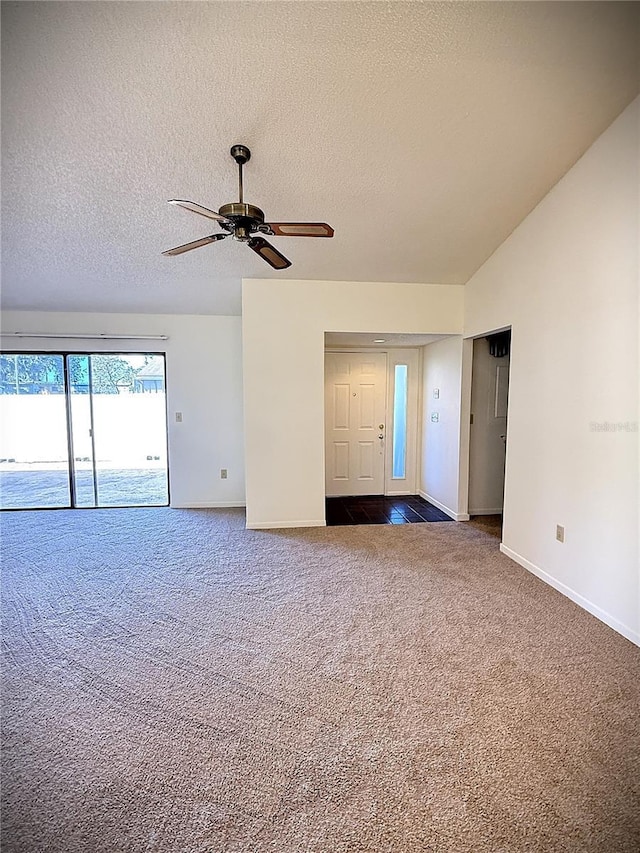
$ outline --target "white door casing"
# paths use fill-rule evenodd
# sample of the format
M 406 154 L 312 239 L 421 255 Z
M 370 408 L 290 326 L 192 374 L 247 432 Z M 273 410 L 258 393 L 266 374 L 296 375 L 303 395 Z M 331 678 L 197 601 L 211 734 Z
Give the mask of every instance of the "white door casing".
M 386 397 L 387 362 L 386 353 L 354 353 L 326 352 L 325 357 L 325 457 L 326 493 L 328 497 L 383 494 L 385 489 Z

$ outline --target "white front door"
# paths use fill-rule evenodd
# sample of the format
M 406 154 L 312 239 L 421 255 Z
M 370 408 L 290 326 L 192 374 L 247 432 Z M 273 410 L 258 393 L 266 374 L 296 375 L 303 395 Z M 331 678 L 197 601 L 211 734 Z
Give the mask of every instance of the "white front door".
M 326 352 L 325 357 L 325 449 L 326 495 L 330 497 L 353 495 L 384 494 L 386 384 L 387 358 L 385 353 L 348 353 Z

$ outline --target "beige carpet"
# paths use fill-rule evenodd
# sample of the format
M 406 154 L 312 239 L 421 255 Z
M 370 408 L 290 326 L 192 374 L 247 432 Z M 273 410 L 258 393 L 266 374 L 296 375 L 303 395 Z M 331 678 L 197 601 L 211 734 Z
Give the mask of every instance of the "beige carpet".
M 640 848 L 640 650 L 503 556 L 494 537 L 470 526 L 450 523 L 245 532 L 242 511 L 136 510 L 3 513 L 3 850 L 29 853 L 133 851 L 137 853 L 294 853 L 530 852 L 636 853 Z

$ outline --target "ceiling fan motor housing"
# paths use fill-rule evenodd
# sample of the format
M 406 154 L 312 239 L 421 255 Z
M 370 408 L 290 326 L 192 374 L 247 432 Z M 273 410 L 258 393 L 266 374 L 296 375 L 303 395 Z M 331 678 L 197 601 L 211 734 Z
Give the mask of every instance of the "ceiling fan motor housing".
M 247 241 L 251 234 L 258 232 L 270 233 L 271 229 L 264 225 L 264 212 L 254 205 L 236 202 L 221 206 L 218 213 L 230 222 L 220 222 L 221 227 L 231 232 L 236 240 Z

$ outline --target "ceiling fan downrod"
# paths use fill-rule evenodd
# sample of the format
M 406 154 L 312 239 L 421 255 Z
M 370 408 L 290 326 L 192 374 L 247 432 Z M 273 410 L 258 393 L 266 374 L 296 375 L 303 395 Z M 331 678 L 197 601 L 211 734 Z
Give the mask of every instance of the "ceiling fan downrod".
M 243 204 L 243 165 L 251 158 L 251 152 L 245 145 L 237 144 L 231 147 L 230 152 L 231 155 L 237 163 L 239 168 L 239 203 Z

